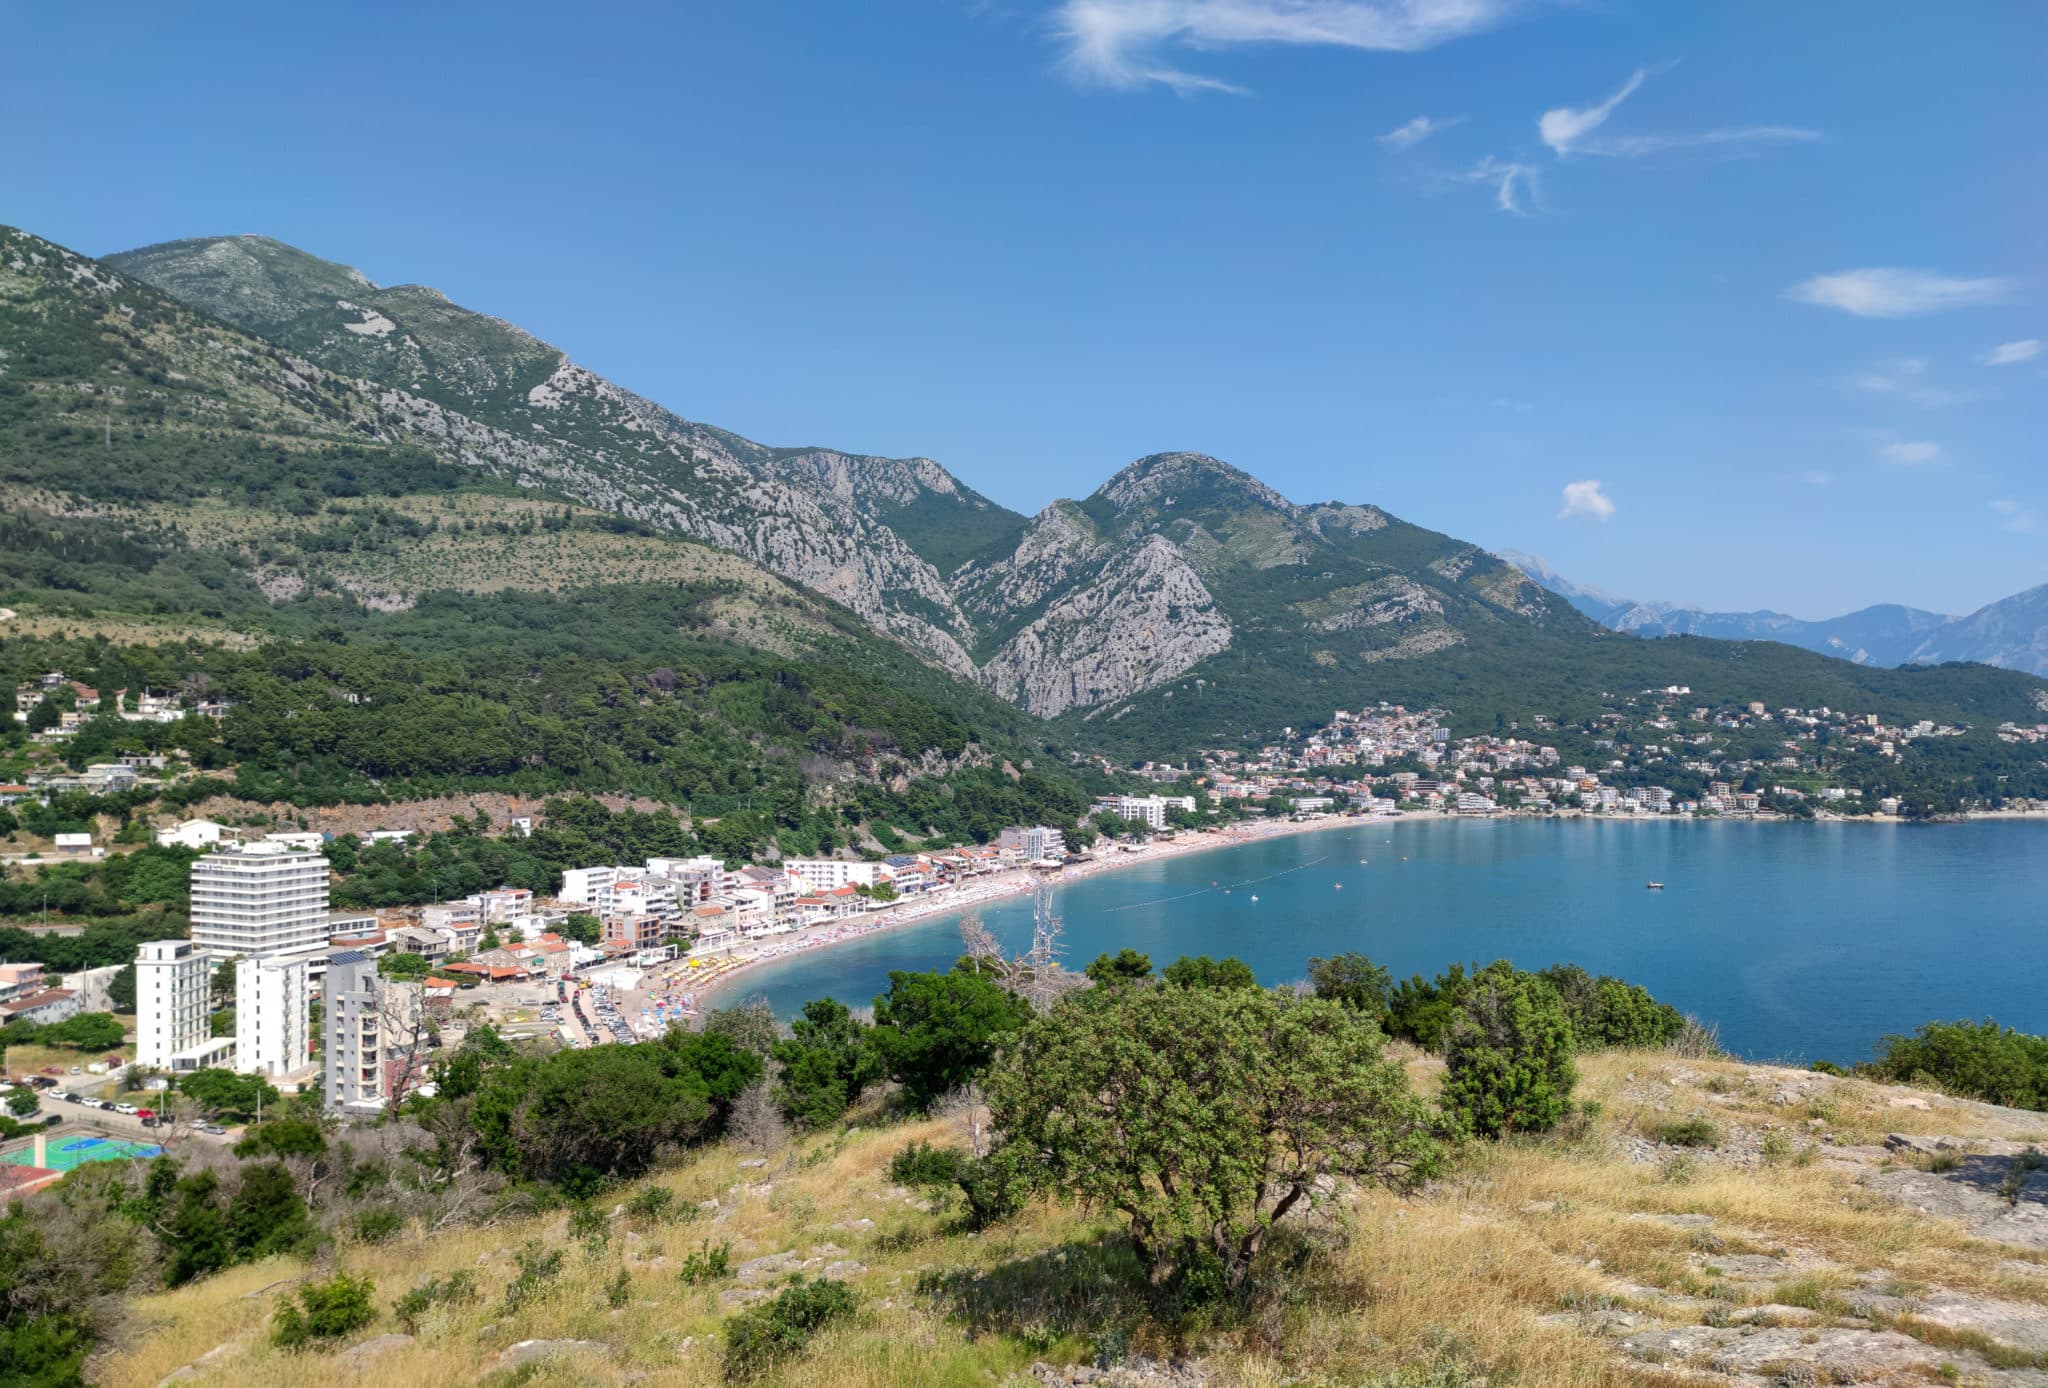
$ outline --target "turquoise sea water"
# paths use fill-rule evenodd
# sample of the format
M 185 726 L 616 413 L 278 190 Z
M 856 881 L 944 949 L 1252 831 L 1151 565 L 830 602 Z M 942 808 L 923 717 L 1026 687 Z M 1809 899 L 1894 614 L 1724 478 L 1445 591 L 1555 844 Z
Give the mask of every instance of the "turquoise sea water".
M 1069 967 L 1080 968 L 1100 952 L 1131 945 L 1162 965 L 1183 954 L 1238 955 L 1268 984 L 1301 979 L 1308 957 L 1359 949 L 1404 976 L 1502 956 L 1530 969 L 1565 960 L 1644 984 L 1658 996 L 1719 1025 L 1725 1045 L 1748 1058 L 1860 1060 L 1879 1036 L 1938 1018 L 1981 1017 L 2048 1034 L 2048 823 L 1991 821 L 1957 826 L 1516 820 L 1407 822 L 1342 828 L 1200 853 L 1102 875 L 1055 891 Z M 945 916 L 751 970 L 742 986 L 790 1016 L 809 998 L 830 995 L 860 1006 L 886 988 L 888 971 L 947 968 L 960 952 L 956 917 Z M 1012 897 L 980 911 L 1013 953 L 1029 942 L 1030 902 Z

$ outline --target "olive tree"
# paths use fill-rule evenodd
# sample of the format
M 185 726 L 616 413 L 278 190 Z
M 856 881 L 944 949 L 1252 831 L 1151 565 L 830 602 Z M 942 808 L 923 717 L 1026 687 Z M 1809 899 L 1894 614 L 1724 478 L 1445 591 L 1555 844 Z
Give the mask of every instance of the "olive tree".
M 1422 1179 L 1439 1163 L 1431 1108 L 1410 1090 L 1404 1071 L 1382 1055 L 1384 1037 L 1371 1020 L 1334 1002 L 1250 988 L 1128 989 L 1065 1003 L 1029 1023 L 986 1078 L 987 1100 L 1007 1158 L 1041 1188 L 1124 1213 L 1132 1243 L 1154 1287 L 1197 1262 L 1214 1261 L 1229 1289 L 1239 1290 L 1273 1227 L 1326 1189 L 1325 1178 L 1340 1176 L 1396 1184 Z

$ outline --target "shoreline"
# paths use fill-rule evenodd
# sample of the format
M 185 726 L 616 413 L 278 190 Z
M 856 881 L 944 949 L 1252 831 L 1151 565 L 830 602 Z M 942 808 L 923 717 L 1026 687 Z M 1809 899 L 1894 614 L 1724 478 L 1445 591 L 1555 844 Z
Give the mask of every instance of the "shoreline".
M 917 899 L 867 919 L 842 920 L 755 942 L 751 952 L 699 956 L 717 960 L 716 973 L 699 982 L 692 979 L 687 957 L 648 975 L 665 981 L 661 986 L 635 991 L 689 993 L 693 1004 L 683 1015 L 700 1016 L 714 999 L 756 966 L 941 917 L 969 912 L 984 904 L 1030 894 L 1041 883 L 1057 887 L 1121 869 L 1272 839 L 1341 828 L 1395 825 L 1406 819 L 1455 818 L 1434 812 L 1417 812 L 1387 817 L 1345 817 L 1265 825 L 1246 831 L 1219 830 L 1187 831 L 1174 840 L 1135 850 L 1116 850 L 1112 854 L 1050 873 L 1013 868 L 939 897 Z
M 1090 862 L 1043 873 L 1015 867 L 939 897 L 919 898 L 872 916 L 810 926 L 791 934 L 777 935 L 709 957 L 710 976 L 693 980 L 687 957 L 646 976 L 653 986 L 633 991 L 691 998 L 683 1017 L 700 1016 L 719 997 L 758 966 L 944 916 L 966 913 L 988 903 L 1028 894 L 1042 882 L 1057 887 L 1121 869 L 1268 840 L 1346 828 L 1385 827 L 1413 821 L 1509 820 L 1529 817 L 1514 815 L 1466 816 L 1423 810 L 1388 816 L 1347 816 L 1216 830 L 1184 831 L 1176 839 L 1133 850 L 1117 849 Z M 1893 816 L 1828 817 L 1818 821 L 1622 816 L 1564 813 L 1542 817 L 1556 821 L 1646 824 L 1838 823 L 1900 826 L 1909 822 Z M 2048 821 L 2048 811 L 1989 811 L 1971 816 L 1971 820 Z

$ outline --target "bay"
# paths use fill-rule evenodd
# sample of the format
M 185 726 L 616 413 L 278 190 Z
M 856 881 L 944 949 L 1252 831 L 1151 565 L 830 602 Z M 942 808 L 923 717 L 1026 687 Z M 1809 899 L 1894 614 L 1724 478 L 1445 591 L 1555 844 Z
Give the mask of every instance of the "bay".
M 1427 820 L 1340 827 L 1192 854 L 1091 877 L 1054 889 L 1068 968 L 1128 945 L 1162 965 L 1184 954 L 1237 955 L 1268 985 L 1302 979 L 1310 956 L 1361 950 L 1402 976 L 1435 973 L 1451 962 L 1506 958 L 1527 969 L 1564 961 L 1627 979 L 1719 1027 L 1724 1045 L 1748 1059 L 1866 1059 L 1878 1038 L 1934 1019 L 1993 1018 L 2026 1031 L 2048 1034 L 2048 824 L 1993 820 L 1951 826 L 1516 819 Z M 860 1007 L 886 988 L 889 970 L 947 969 L 961 952 L 956 913 L 760 966 L 735 985 L 790 1017 L 810 998 L 830 995 Z M 1032 904 L 1021 896 L 977 910 L 1013 953 L 1029 944 Z

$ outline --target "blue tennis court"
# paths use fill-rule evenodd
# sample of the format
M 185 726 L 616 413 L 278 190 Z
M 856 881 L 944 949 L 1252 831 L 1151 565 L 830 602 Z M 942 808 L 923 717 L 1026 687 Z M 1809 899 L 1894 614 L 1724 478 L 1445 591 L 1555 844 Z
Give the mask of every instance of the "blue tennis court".
M 97 1136 L 84 1136 L 48 1140 L 46 1144 L 44 1161 L 40 1164 L 46 1169 L 68 1172 L 88 1162 L 153 1158 L 163 1152 L 160 1146 Z M 38 1165 L 31 1145 L 0 1155 L 0 1163 L 27 1166 Z

